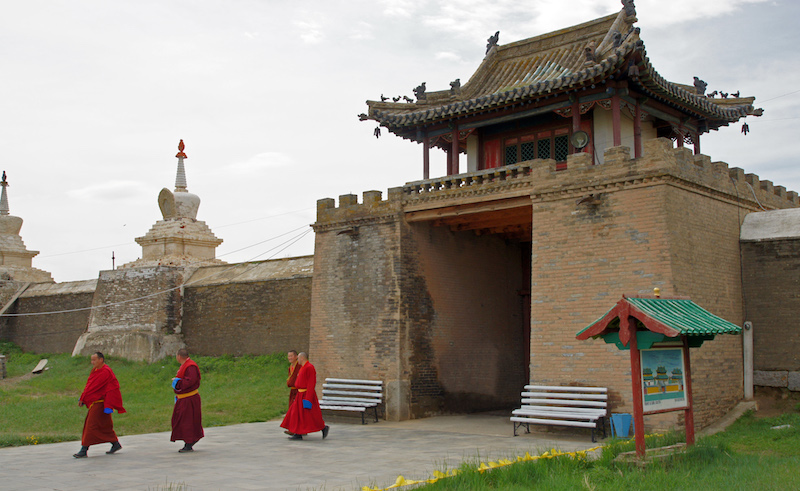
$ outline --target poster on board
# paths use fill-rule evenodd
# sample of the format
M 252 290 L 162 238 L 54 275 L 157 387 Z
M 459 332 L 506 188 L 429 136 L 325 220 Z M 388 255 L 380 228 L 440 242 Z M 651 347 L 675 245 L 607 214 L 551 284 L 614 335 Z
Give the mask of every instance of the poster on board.
M 683 353 L 683 348 L 659 348 L 640 350 L 641 357 L 643 397 L 643 408 L 645 413 L 675 409 L 685 409 L 688 405 L 686 396 L 684 375 L 685 371 Z

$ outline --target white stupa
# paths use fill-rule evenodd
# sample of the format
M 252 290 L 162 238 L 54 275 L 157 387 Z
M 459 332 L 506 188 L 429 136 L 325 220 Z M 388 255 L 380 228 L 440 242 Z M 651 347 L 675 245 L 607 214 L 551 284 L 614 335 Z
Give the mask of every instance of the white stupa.
M 2 189 L 0 197 L 0 279 L 24 282 L 54 282 L 50 273 L 32 267 L 32 258 L 40 253 L 38 251 L 32 251 L 27 249 L 20 235 L 23 219 L 9 214 L 9 206 L 7 194 L 8 184 L 5 171 L 3 171 L 1 183 Z
M 224 241 L 216 237 L 205 222 L 196 219 L 201 199 L 196 195 L 188 192 L 184 162 L 187 156 L 184 152 L 184 142 L 180 139 L 178 157 L 178 165 L 174 193 L 166 188 L 162 189 L 158 197 L 159 206 L 163 216 L 144 236 L 135 239 L 138 244 L 142 246 L 142 258 L 121 266 L 125 268 L 160 265 L 167 266 L 196 267 L 213 264 L 226 264 L 215 257 L 216 247 Z

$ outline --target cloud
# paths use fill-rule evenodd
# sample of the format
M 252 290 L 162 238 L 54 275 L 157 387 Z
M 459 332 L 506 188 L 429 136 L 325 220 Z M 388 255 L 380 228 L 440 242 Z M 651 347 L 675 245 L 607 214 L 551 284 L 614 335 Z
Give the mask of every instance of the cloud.
M 373 26 L 367 22 L 361 21 L 354 26 L 350 35 L 349 34 L 350 39 L 355 40 L 369 40 L 374 39 Z
M 461 57 L 457 54 L 452 52 L 439 52 L 435 54 L 435 60 L 454 61 L 461 61 Z
M 380 4 L 384 5 L 383 14 L 389 17 L 398 17 L 409 18 L 415 15 L 421 6 L 422 2 L 410 0 L 381 0 Z
M 69 197 L 83 202 L 100 203 L 118 202 L 123 203 L 140 203 L 153 193 L 152 187 L 138 181 L 108 181 L 108 182 L 71 190 L 66 193 Z
M 293 163 L 293 159 L 288 154 L 277 152 L 264 152 L 253 156 L 247 160 L 226 165 L 221 170 L 224 174 L 249 175 L 268 169 L 272 168 L 288 166 Z
M 295 21 L 293 25 L 301 30 L 299 36 L 302 41 L 307 44 L 319 44 L 325 39 L 325 35 L 320 24 L 312 20 L 304 20 L 300 21 Z

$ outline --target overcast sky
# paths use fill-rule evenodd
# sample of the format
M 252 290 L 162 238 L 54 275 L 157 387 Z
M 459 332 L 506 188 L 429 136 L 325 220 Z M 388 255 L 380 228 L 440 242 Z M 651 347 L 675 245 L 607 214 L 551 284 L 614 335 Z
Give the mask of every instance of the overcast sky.
M 134 241 L 161 218 L 156 198 L 162 187 L 174 188 L 178 140 L 185 139 L 188 189 L 202 198 L 199 215 L 224 242 L 217 250 L 218 257 L 229 262 L 313 254 L 313 232 L 286 248 L 282 243 L 309 229 L 318 199 L 371 190 L 383 190 L 422 178 L 421 147 L 385 132 L 379 140 L 373 136 L 374 122 L 358 122 L 367 99 L 412 94 L 412 88 L 425 81 L 429 91 L 449 89 L 449 82 L 459 77 L 465 83 L 482 61 L 487 38 L 499 29 L 501 45 L 619 12 L 620 0 L 452 1 L 389 0 L 221 1 L 0 0 L 0 169 L 8 171 L 10 212 L 26 220 L 20 234 L 29 249 L 41 251 L 32 264 L 53 274 L 56 281 L 93 279 L 101 269 L 111 269 L 113 250 L 117 266 L 139 258 L 142 250 Z M 637 0 L 637 13 L 647 53 L 657 70 L 670 81 L 690 84 L 697 75 L 712 89 L 754 95 L 765 116 L 747 118 L 752 133 L 743 137 L 740 123 L 703 137 L 703 153 L 792 190 L 800 191 L 797 151 L 792 148 L 800 103 L 800 65 L 798 57 L 800 2 L 785 0 Z M 444 174 L 444 153 L 432 153 L 432 177 Z

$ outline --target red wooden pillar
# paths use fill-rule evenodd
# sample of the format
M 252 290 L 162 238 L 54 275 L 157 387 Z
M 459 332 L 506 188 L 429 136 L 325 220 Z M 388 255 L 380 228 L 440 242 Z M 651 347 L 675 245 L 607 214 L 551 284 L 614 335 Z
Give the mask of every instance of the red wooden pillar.
M 620 96 L 616 92 L 611 98 L 612 123 L 613 131 L 613 146 L 621 146 L 621 124 L 620 101 Z
M 684 134 L 682 129 L 678 129 L 677 131 L 676 146 L 681 149 L 684 145 Z
M 700 148 L 700 133 L 698 132 L 694 134 L 693 133 L 694 149 L 694 155 L 699 155 L 701 151 Z
M 638 101 L 637 101 L 635 106 L 634 119 L 633 123 L 634 127 L 634 158 L 640 158 L 642 155 L 642 140 L 641 135 L 642 131 L 641 126 L 641 107 Z
M 641 373 L 641 361 L 636 334 L 635 321 L 628 316 L 627 312 L 625 312 L 625 322 L 629 327 L 631 334 L 629 344 L 631 366 L 633 414 L 636 452 L 638 457 L 644 457 L 646 453 L 646 448 L 644 426 L 643 391 Z M 620 330 L 623 329 L 622 317 L 620 317 Z
M 459 139 L 459 132 L 458 125 L 454 123 L 452 134 L 452 138 L 451 161 L 451 166 L 448 171 L 448 175 L 453 175 L 459 173 L 459 156 L 460 152 Z
M 687 408 L 685 411 L 685 423 L 686 441 L 687 445 L 693 445 L 695 442 L 695 438 L 693 414 L 693 402 L 691 376 L 690 352 L 687 336 L 682 335 L 685 372 L 684 376 L 686 397 L 687 399 Z
M 428 180 L 430 177 L 430 139 L 426 132 L 423 138 L 423 179 Z

